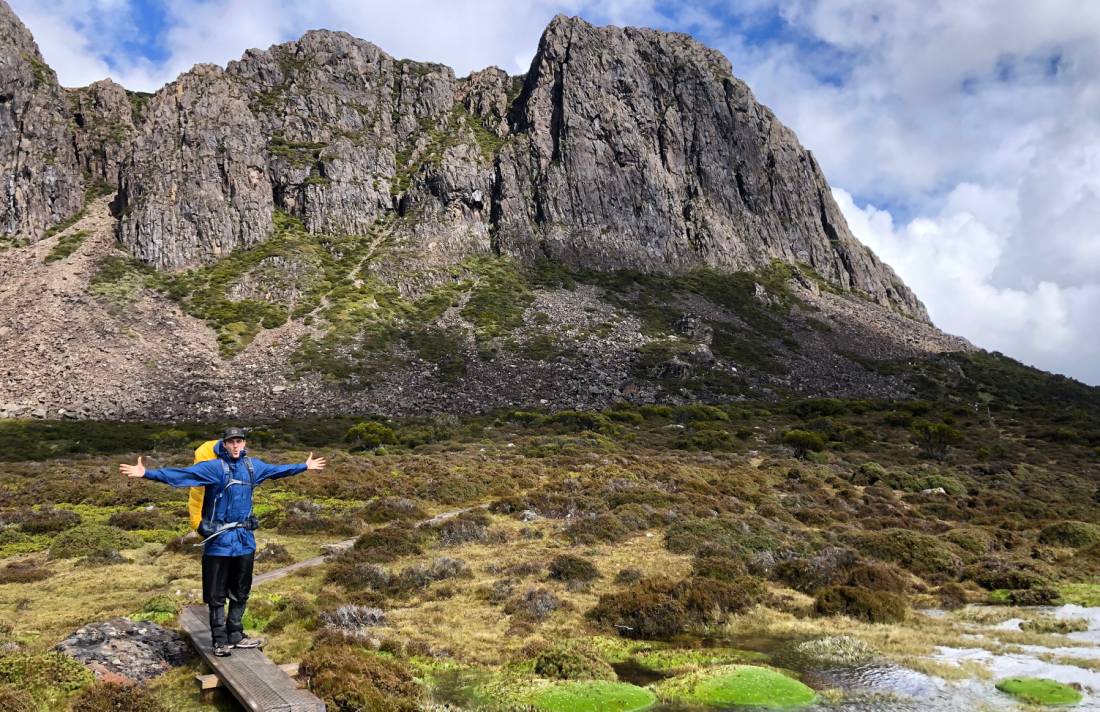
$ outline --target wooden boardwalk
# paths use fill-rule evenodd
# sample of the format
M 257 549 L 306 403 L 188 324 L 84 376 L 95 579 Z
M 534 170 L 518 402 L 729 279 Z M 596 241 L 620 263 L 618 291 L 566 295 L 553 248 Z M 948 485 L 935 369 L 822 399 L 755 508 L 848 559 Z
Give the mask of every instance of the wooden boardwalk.
M 179 618 L 180 624 L 205 662 L 232 693 L 245 709 L 255 712 L 325 712 L 326 708 L 324 702 L 306 690 L 299 689 L 294 679 L 267 658 L 260 649 L 234 649 L 231 656 L 222 658 L 213 655 L 207 608 L 203 606 L 189 606 L 182 611 Z

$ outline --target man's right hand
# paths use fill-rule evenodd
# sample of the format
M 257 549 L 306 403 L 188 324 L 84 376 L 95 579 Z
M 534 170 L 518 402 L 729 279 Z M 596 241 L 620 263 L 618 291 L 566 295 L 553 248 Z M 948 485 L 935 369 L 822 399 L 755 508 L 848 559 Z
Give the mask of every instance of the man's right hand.
M 131 478 L 140 478 L 144 477 L 146 470 L 143 464 L 141 455 L 139 456 L 136 465 L 120 464 L 120 472 L 124 475 Z

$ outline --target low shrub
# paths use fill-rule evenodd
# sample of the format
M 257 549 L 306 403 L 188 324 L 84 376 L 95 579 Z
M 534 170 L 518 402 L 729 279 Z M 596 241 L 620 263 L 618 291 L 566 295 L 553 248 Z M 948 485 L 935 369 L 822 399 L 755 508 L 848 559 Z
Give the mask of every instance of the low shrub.
M 172 529 L 176 523 L 164 511 L 157 508 L 151 507 L 113 513 L 108 520 L 108 525 L 127 531 L 165 529 Z
M 25 652 L 14 652 L 0 656 L 0 684 L 6 684 L 30 692 L 35 697 L 59 695 L 77 690 L 93 682 L 94 678 L 92 674 L 84 665 L 68 655 L 58 652 L 33 653 Z
M 32 510 L 22 513 L 18 518 L 20 529 L 29 534 L 42 534 L 59 532 L 78 526 L 81 522 L 81 517 L 76 513 L 68 510 L 58 509 L 48 505 L 44 505 L 36 510 Z
M 1010 591 L 1008 595 L 1008 601 L 1011 605 L 1020 606 L 1046 606 L 1057 605 L 1062 600 L 1059 591 L 1055 588 L 1044 586 L 1037 586 L 1029 589 Z
M 762 600 L 767 589 L 757 578 L 745 577 L 729 582 L 693 577 L 676 582 L 666 577 L 655 577 L 640 580 L 623 591 L 601 595 L 597 605 L 586 614 L 588 618 L 598 623 L 612 627 L 624 638 L 661 639 L 675 636 L 693 627 L 719 622 L 730 614 L 741 612 Z
M 80 691 L 70 703 L 70 712 L 103 712 L 114 710 L 129 712 L 167 712 L 167 708 L 150 692 L 141 686 L 114 682 L 99 682 Z
M 376 563 L 384 563 L 408 556 L 414 556 L 422 553 L 422 546 L 426 541 L 426 534 L 422 530 L 403 523 L 392 523 L 386 526 L 361 535 L 356 541 L 351 551 L 361 560 Z
M 397 438 L 395 432 L 386 425 L 373 421 L 365 421 L 357 424 L 348 429 L 345 435 L 345 440 L 351 445 L 353 450 L 372 450 L 387 445 L 397 444 Z
M 539 587 L 530 589 L 512 598 L 505 604 L 504 609 L 507 614 L 526 620 L 539 621 L 543 620 L 555 611 L 563 607 L 563 603 L 554 592 L 546 588 Z
M 326 581 L 343 587 L 349 591 L 366 590 L 380 590 L 386 588 L 390 583 L 392 576 L 387 570 L 377 564 L 371 563 L 362 559 L 353 550 L 339 555 L 331 559 L 326 576 Z
M 94 524 L 83 524 L 77 527 L 64 531 L 56 536 L 50 546 L 49 555 L 51 559 L 61 559 L 83 557 L 109 560 L 117 556 L 119 550 L 140 547 L 143 543 L 141 539 L 129 533 L 114 527 Z
M 1080 548 L 1100 542 L 1100 529 L 1097 525 L 1076 521 L 1064 521 L 1044 527 L 1039 534 L 1039 541 L 1043 544 L 1076 548 Z
M 564 531 L 567 538 L 574 544 L 592 545 L 603 543 L 618 543 L 629 537 L 632 532 L 617 516 L 611 513 L 605 513 L 592 516 L 575 518 L 567 526 Z
M 638 581 L 644 578 L 644 572 L 637 568 L 629 567 L 620 570 L 616 575 L 614 581 L 618 584 L 630 584 Z
M 370 629 L 385 624 L 385 613 L 381 608 L 351 604 L 347 604 L 339 607 L 334 610 L 321 612 L 318 617 L 319 623 L 325 628 L 339 632 L 347 636 L 356 638 L 361 637 Z
M 359 511 L 358 516 L 364 521 L 370 523 L 385 523 L 397 521 L 417 521 L 427 518 L 427 513 L 414 501 L 403 497 L 383 496 L 369 502 Z
M 36 712 L 36 706 L 33 698 L 28 691 L 4 684 L 0 684 L 0 710 L 7 712 Z
M 476 508 L 445 520 L 433 528 L 438 535 L 440 544 L 444 546 L 454 546 L 469 543 L 488 541 L 491 517 L 484 511 Z
M 1037 572 L 1014 561 L 1003 559 L 990 559 L 968 567 L 962 570 L 960 578 L 973 581 L 986 590 L 1014 589 L 1019 590 L 1025 590 L 1040 587 L 1046 585 L 1046 579 Z
M 873 623 L 890 623 L 899 622 L 905 619 L 907 610 L 906 601 L 901 597 L 892 593 L 849 586 L 838 586 L 821 589 L 815 598 L 814 608 L 816 613 L 824 616 L 843 615 Z
M 944 460 L 950 446 L 957 444 L 963 440 L 962 432 L 945 423 L 941 423 L 917 420 L 911 427 L 912 436 L 919 449 L 922 456 L 939 460 Z
M 935 590 L 935 594 L 940 606 L 946 610 L 954 610 L 963 607 L 969 602 L 969 596 L 967 591 L 961 584 L 954 582 L 947 582 Z
M 293 534 L 325 533 L 335 536 L 352 536 L 359 530 L 354 521 L 345 514 L 334 512 L 326 512 L 323 507 L 309 500 L 299 500 L 288 505 L 280 515 L 276 515 L 275 527 L 280 533 Z
M 273 615 L 269 617 L 264 627 L 265 632 L 274 633 L 280 632 L 292 623 L 305 622 L 308 628 L 318 613 L 317 606 L 302 594 L 295 593 L 285 596 L 279 596 L 274 602 L 274 610 Z
M 553 427 L 556 431 L 567 432 L 576 432 L 587 431 L 611 433 L 619 429 L 604 414 L 584 411 L 571 411 L 567 410 L 555 413 L 545 417 L 542 421 L 542 425 Z
M 413 712 L 418 709 L 421 688 L 410 669 L 400 661 L 371 652 L 359 646 L 334 644 L 327 642 L 312 649 L 302 657 L 300 672 L 309 678 L 311 690 L 325 702 L 329 709 L 362 712 Z
M 850 570 L 858 563 L 859 556 L 850 549 L 839 547 L 828 547 L 813 556 L 784 559 L 777 562 L 772 572 L 773 577 L 790 587 L 805 593 L 812 593 L 823 587 L 842 583 L 848 576 Z
M 538 654 L 534 661 L 534 672 L 543 677 L 566 680 L 617 680 L 615 672 L 609 664 L 605 661 L 596 648 L 586 641 L 565 641 L 552 646 Z
M 173 620 L 179 612 L 179 604 L 172 596 L 164 594 L 158 594 L 147 600 L 143 605 L 139 613 L 133 616 L 133 620 L 144 620 L 162 624 Z
M 467 577 L 471 574 L 469 568 L 465 561 L 450 557 L 439 557 L 426 564 L 416 564 L 405 568 L 391 580 L 387 587 L 387 591 L 397 594 L 402 594 L 421 590 L 436 582 L 457 577 Z
M 819 452 L 823 450 L 825 446 L 825 438 L 820 434 L 816 432 L 799 429 L 792 429 L 784 432 L 781 439 L 783 445 L 790 447 L 796 458 L 805 458 L 809 452 Z
M 957 572 L 961 565 L 961 558 L 956 552 L 952 544 L 932 535 L 898 528 L 892 528 L 874 532 L 861 534 L 855 538 L 856 547 L 866 555 L 895 563 L 917 574 L 924 575 Z
M 549 578 L 566 583 L 571 588 L 583 588 L 601 576 L 597 568 L 589 559 L 569 554 L 564 554 L 554 557 L 549 566 Z
M 682 423 L 704 422 L 711 421 L 727 422 L 730 419 L 728 414 L 720 408 L 714 406 L 702 404 L 692 404 L 675 407 L 674 415 L 676 420 Z
M 677 584 L 673 580 L 661 577 L 642 579 L 624 591 L 601 595 L 597 605 L 586 614 L 589 619 L 613 628 L 623 637 L 639 639 L 656 639 L 669 638 L 685 631 L 689 623 L 689 616 L 684 605 L 675 595 Z
M 293 561 L 293 557 L 285 546 L 273 542 L 269 542 L 255 552 L 255 562 L 266 562 L 286 564 Z
M 43 580 L 53 575 L 52 571 L 31 561 L 24 561 L 20 562 L 12 562 L 0 569 L 0 584 L 23 583 L 31 583 Z
M 854 567 L 848 574 L 843 583 L 847 586 L 858 587 L 875 591 L 883 591 L 893 593 L 905 593 L 909 587 L 904 575 L 891 566 L 881 562 L 873 561 L 865 561 Z
M 763 600 L 767 592 L 766 585 L 760 580 L 750 576 L 744 576 L 732 581 L 722 581 L 706 578 L 691 577 L 680 582 L 675 594 L 687 611 L 692 623 L 719 623 L 728 615 L 742 612 Z
M 775 550 L 779 544 L 770 533 L 759 528 L 746 526 L 740 521 L 731 517 L 685 518 L 670 523 L 666 531 L 665 542 L 666 548 L 673 553 L 694 554 L 705 548 L 731 556 L 744 556 L 753 552 Z
M 733 581 L 745 576 L 747 572 L 744 562 L 740 559 L 727 556 L 713 555 L 695 557 L 692 572 L 693 576 L 727 582 Z

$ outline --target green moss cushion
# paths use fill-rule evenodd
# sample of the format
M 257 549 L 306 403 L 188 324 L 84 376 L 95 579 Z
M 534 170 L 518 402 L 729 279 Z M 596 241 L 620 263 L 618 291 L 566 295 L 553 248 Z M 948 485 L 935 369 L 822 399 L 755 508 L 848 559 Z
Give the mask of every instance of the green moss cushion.
M 746 705 L 776 708 L 791 708 L 812 704 L 818 698 L 813 690 L 797 680 L 770 668 L 744 665 L 727 665 L 699 671 L 664 681 L 658 685 L 657 690 L 662 699 L 710 705 Z
M 1045 705 L 1075 705 L 1083 699 L 1083 695 L 1071 686 L 1048 679 L 1038 678 L 1007 678 L 996 683 L 996 688 L 1029 703 Z
M 601 681 L 559 683 L 540 689 L 532 694 L 527 701 L 536 708 L 545 712 L 634 712 L 647 709 L 656 702 L 656 696 L 650 690 L 626 683 Z

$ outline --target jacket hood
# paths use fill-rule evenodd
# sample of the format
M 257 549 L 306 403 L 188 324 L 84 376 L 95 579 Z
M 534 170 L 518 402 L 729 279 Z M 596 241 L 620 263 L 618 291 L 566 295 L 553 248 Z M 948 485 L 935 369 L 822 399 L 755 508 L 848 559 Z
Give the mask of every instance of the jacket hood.
M 230 462 L 235 461 L 230 456 L 224 445 L 223 440 L 219 439 L 214 447 L 214 451 L 217 456 Z M 247 456 L 247 447 L 241 451 L 241 457 Z

